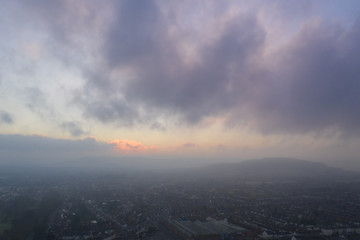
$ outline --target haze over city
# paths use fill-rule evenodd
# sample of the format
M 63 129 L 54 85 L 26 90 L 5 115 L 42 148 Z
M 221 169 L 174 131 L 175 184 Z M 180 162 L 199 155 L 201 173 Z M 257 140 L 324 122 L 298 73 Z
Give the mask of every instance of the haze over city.
M 0 10 L 0 240 L 294 240 L 359 240 L 360 235 L 360 0 L 208 0 L 198 1 L 182 0 L 2 0 Z
M 49 165 L 78 159 L 101 162 L 106 157 L 147 162 L 149 167 L 173 166 L 180 167 L 203 165 L 207 163 L 274 157 L 289 157 L 323 162 L 330 165 L 360 171 L 360 80 L 360 1 L 123 1 L 3 0 L 0 12 L 0 142 L 1 162 L 21 166 L 28 164 Z

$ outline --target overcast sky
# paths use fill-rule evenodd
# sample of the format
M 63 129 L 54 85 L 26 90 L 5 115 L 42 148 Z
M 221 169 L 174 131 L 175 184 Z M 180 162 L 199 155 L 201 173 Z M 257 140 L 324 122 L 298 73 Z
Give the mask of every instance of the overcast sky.
M 78 156 L 91 154 L 120 155 L 128 154 L 156 157 L 230 158 L 293 157 L 312 160 L 341 161 L 357 161 L 360 153 L 360 1 L 283 0 L 279 1 L 157 1 L 145 0 L 113 1 L 77 0 L 3 0 L 0 12 L 0 150 L 4 156 L 19 153 L 48 155 L 49 148 L 64 156 L 73 151 Z

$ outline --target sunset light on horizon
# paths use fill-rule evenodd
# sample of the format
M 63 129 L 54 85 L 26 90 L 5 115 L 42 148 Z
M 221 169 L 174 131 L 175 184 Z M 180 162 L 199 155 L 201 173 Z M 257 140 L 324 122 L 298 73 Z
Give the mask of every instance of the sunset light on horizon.
M 129 156 L 154 159 L 164 159 L 169 164 L 193 158 L 205 163 L 272 157 L 289 157 L 323 162 L 350 169 L 360 169 L 360 1 L 257 1 L 174 1 L 130 0 L 124 1 L 66 0 L 43 1 L 39 0 L 4 0 L 0 12 L 0 151 L 5 161 L 34 162 L 53 157 L 55 162 L 92 156 Z

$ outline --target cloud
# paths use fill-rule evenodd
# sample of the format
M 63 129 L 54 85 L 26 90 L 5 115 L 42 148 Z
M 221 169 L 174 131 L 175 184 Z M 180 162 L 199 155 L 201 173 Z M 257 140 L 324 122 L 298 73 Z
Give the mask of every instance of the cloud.
M 89 75 L 88 81 L 84 88 L 81 103 L 85 108 L 87 114 L 105 122 L 109 121 L 120 122 L 126 125 L 149 122 L 150 126 L 157 122 L 159 115 L 176 116 L 188 124 L 197 124 L 205 117 L 224 113 L 234 106 L 239 96 L 245 97 L 246 93 L 253 84 L 250 80 L 253 69 L 250 64 L 251 56 L 257 52 L 265 40 L 265 33 L 258 24 L 257 19 L 251 16 L 237 17 L 222 29 L 221 33 L 208 43 L 204 43 L 198 51 L 199 59 L 197 66 L 188 66 L 180 49 L 183 40 L 176 38 L 169 33 L 170 28 L 177 28 L 177 23 L 160 12 L 158 5 L 146 0 L 146 8 L 139 2 L 130 1 L 119 5 L 115 13 L 115 18 L 105 39 L 103 47 L 104 58 L 107 62 L 107 71 L 94 72 Z M 131 77 L 114 77 L 111 73 L 127 68 Z M 95 92 L 97 97 L 87 94 L 91 91 Z M 179 27 L 179 35 L 184 34 Z
M 1 111 L 0 109 L 0 124 L 2 123 L 9 124 L 13 124 L 14 122 L 12 115 L 11 116 L 8 112 L 4 111 Z
M 40 88 L 34 87 L 29 87 L 25 89 L 26 105 L 30 110 L 37 113 L 41 115 L 50 111 L 50 107 L 48 105 L 46 96 L 42 91 Z
M 96 20 L 96 16 L 95 11 L 101 12 L 101 4 L 97 4 L 93 1 L 68 1 L 56 0 L 49 2 L 45 2 L 41 0 L 32 0 L 26 1 L 21 0 L 14 3 L 20 4 L 16 7 L 22 10 L 27 9 L 23 12 L 23 20 L 31 19 L 32 20 L 26 23 L 32 27 L 36 27 L 36 30 L 42 30 L 49 34 L 50 37 L 52 37 L 51 41 L 56 41 L 52 44 L 61 44 L 57 46 L 58 48 L 62 44 L 73 46 L 77 44 L 77 41 L 81 41 L 78 37 L 82 34 L 89 34 L 89 31 L 93 30 Z M 76 51 L 81 49 L 72 49 Z M 83 27 L 87 25 L 87 29 Z
M 156 130 L 165 132 L 166 131 L 166 127 L 161 123 L 159 122 L 155 122 L 151 124 L 150 127 L 151 129 L 155 129 Z
M 68 167 L 72 168 L 75 163 L 80 159 L 82 159 L 80 168 L 86 168 L 88 164 L 91 164 L 92 158 L 97 158 L 100 160 L 104 157 L 109 157 L 113 156 L 113 146 L 105 142 L 92 137 L 87 137 L 79 140 L 59 139 L 36 135 L 10 135 L 0 134 L 0 164 L 2 168 L 6 169 L 7 166 L 14 167 L 14 166 L 18 169 L 25 169 L 30 166 L 41 167 L 49 166 L 57 168 L 66 166 L 69 163 Z
M 15 153 L 30 153 L 28 152 L 50 153 L 55 156 L 60 153 L 64 155 L 71 153 L 77 153 L 77 152 L 86 154 L 87 153 L 105 152 L 112 149 L 110 145 L 106 143 L 91 137 L 84 138 L 79 140 L 59 139 L 36 135 L 10 135 L 0 134 L 0 151 L 10 152 Z
M 119 122 L 126 125 L 145 124 L 153 125 L 161 114 L 168 119 L 174 116 L 183 124 L 198 125 L 205 117 L 220 116 L 228 116 L 227 123 L 246 124 L 265 134 L 278 133 L 291 133 L 320 132 L 332 128 L 344 133 L 354 128 L 359 131 L 360 112 L 357 107 L 360 103 L 359 85 L 357 80 L 360 76 L 359 65 L 359 25 L 357 21 L 350 30 L 338 23 L 318 22 L 313 19 L 305 19 L 297 33 L 277 51 L 269 56 L 263 55 L 266 47 L 266 31 L 259 22 L 256 15 L 237 15 L 233 17 L 227 17 L 227 22 L 220 27 L 215 24 L 210 29 L 220 28 L 210 40 L 196 46 L 197 63 L 188 66 L 180 50 L 186 39 L 179 23 L 162 12 L 154 1 L 136 2 L 130 1 L 117 5 L 114 19 L 105 38 L 103 48 L 104 58 L 107 62 L 108 73 L 128 68 L 130 74 L 127 78 L 104 74 L 90 77 L 85 89 L 94 88 L 104 97 L 96 98 L 83 98 L 82 104 L 87 114 L 105 122 Z M 105 82 L 108 88 L 96 87 Z M 176 32 L 175 37 L 169 33 L 170 29 Z
M 339 130 L 344 134 L 359 134 L 360 111 L 358 107 L 360 103 L 360 84 L 358 80 L 360 76 L 360 47 L 357 43 L 360 39 L 360 21 L 356 22 L 349 30 L 338 24 L 326 23 L 316 21 L 308 21 L 299 31 L 288 44 L 273 55 L 277 62 L 275 70 L 269 77 L 270 81 L 263 90 L 260 95 L 250 107 L 253 118 L 259 128 L 265 132 L 304 132 L 325 130 L 331 128 Z
M 119 153 L 123 153 L 131 155 L 141 153 L 145 151 L 154 150 L 154 146 L 148 147 L 139 142 L 125 139 L 115 139 L 110 142 L 100 140 L 94 137 L 87 137 L 75 140 L 54 138 L 36 135 L 12 135 L 0 134 L 0 165 L 17 166 L 22 167 L 31 165 L 36 166 L 66 166 L 63 164 L 72 163 L 79 163 L 82 168 L 86 168 L 88 164 L 94 164 L 94 161 L 100 168 L 103 160 L 105 161 L 104 165 L 108 164 L 107 159 L 112 159 L 116 162 L 120 162 L 124 160 L 124 158 L 119 158 Z
M 185 145 L 184 143 L 182 147 L 186 149 L 189 149 L 197 147 L 196 146 L 196 144 L 192 143 L 185 143 Z
M 157 40 L 165 40 L 163 35 L 166 28 L 162 29 L 162 24 L 160 11 L 154 1 L 143 0 L 137 1 L 125 0 L 115 4 L 115 19 L 111 26 L 105 41 L 105 53 L 107 62 L 111 66 L 127 65 L 136 62 L 146 61 L 146 57 L 152 57 L 160 52 L 162 48 L 166 48 L 166 46 L 162 46 L 164 43 Z
M 118 126 L 132 126 L 145 125 L 152 129 L 164 129 L 171 125 L 186 125 L 197 126 L 208 117 L 225 119 L 229 126 L 246 125 L 264 134 L 293 134 L 313 132 L 322 132 L 332 129 L 348 136 L 360 134 L 360 95 L 359 91 L 360 65 L 360 19 L 355 22 L 330 21 L 314 7 L 322 4 L 310 1 L 285 3 L 278 1 L 272 4 L 259 2 L 252 3 L 247 12 L 236 6 L 230 1 L 217 10 L 218 4 L 209 4 L 200 13 L 198 7 L 185 12 L 187 3 L 169 3 L 165 1 L 110 1 L 103 5 L 92 1 L 79 1 L 77 7 L 73 7 L 74 1 L 56 1 L 44 4 L 40 1 L 28 1 L 34 15 L 53 44 L 47 46 L 57 58 L 70 60 L 69 68 L 78 68 L 86 82 L 74 93 L 73 100 L 85 115 L 104 123 L 114 123 Z M 287 36 L 275 36 L 267 26 L 264 12 L 277 13 L 280 17 L 273 21 L 286 22 L 289 15 L 293 17 L 288 25 L 290 29 L 278 32 Z M 33 110 L 44 102 L 41 96 L 32 91 L 28 107 Z M 82 129 L 75 126 L 63 126 L 74 135 L 81 134 Z M 277 40 L 280 45 L 272 46 Z
M 64 122 L 59 126 L 63 129 L 69 132 L 72 136 L 77 137 L 85 134 L 88 133 L 84 131 L 78 123 L 74 122 Z
M 111 141 L 110 140 L 109 144 L 114 146 L 114 149 L 120 151 L 128 153 L 133 152 L 140 152 L 148 149 L 148 147 L 147 147 L 141 143 L 136 141 L 124 139 L 115 139 Z

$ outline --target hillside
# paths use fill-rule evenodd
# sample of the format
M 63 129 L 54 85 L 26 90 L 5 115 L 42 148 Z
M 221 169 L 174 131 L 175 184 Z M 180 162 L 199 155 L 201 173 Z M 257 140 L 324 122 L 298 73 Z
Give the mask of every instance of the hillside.
M 264 159 L 256 159 L 233 163 L 222 163 L 210 165 L 199 170 L 199 174 L 204 177 L 208 176 L 214 178 L 227 178 L 266 179 L 290 179 L 307 178 L 305 179 L 314 178 L 344 178 L 360 176 L 360 173 L 348 171 L 338 168 L 330 167 L 322 163 L 321 163 L 289 158 L 268 158 Z

